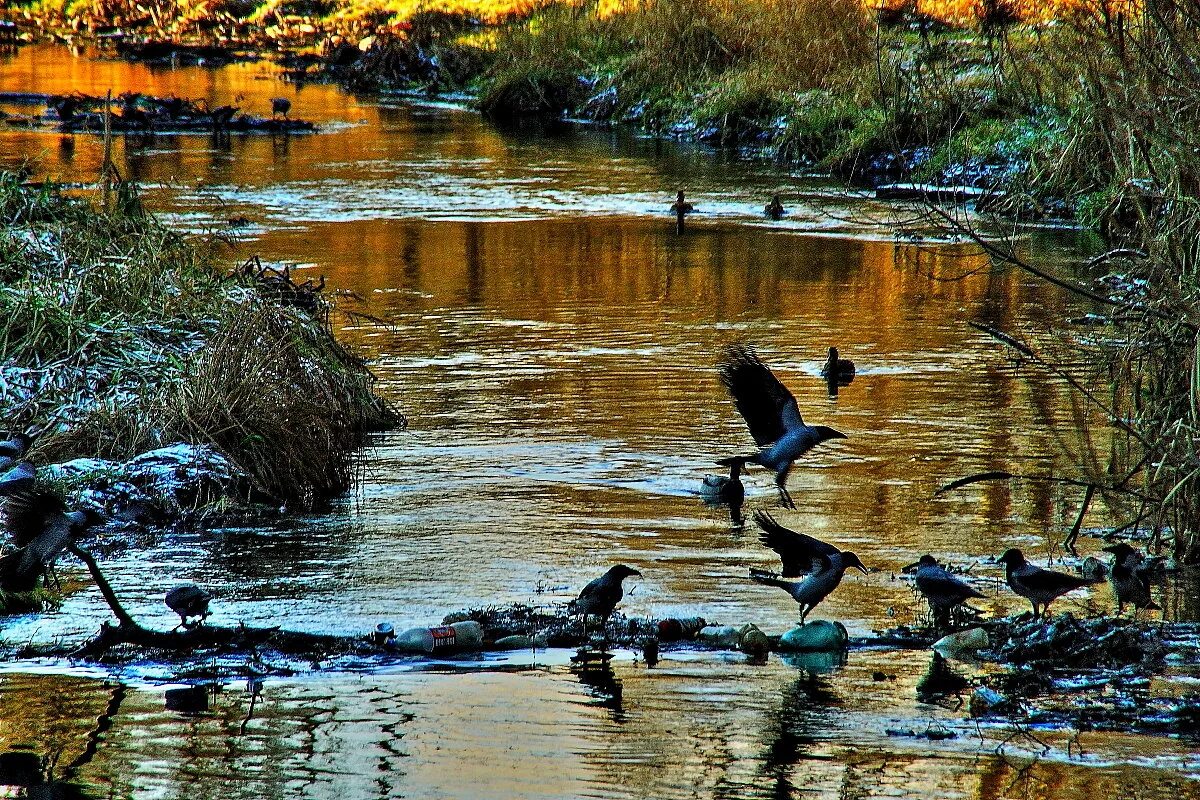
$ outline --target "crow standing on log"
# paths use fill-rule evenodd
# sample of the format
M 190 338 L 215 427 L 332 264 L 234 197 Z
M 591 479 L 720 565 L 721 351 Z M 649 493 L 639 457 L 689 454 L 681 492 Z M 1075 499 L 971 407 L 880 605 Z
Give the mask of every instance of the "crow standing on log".
M 1088 585 L 1095 582 L 1086 578 L 1040 568 L 1026 561 L 1022 551 L 1016 548 L 1009 548 L 997 559 L 997 563 L 1004 563 L 1006 567 L 1006 581 L 1014 592 L 1028 599 L 1031 603 L 1035 620 L 1043 615 L 1052 601 L 1061 595 Z
M 209 604 L 212 596 L 204 589 L 192 584 L 186 584 L 174 588 L 165 594 L 165 604 L 181 617 L 180 628 L 191 629 L 201 625 L 209 614 Z M 189 624 L 188 617 L 198 617 L 195 621 Z
M 773 374 L 752 349 L 742 344 L 728 347 L 718 368 L 720 380 L 729 392 L 739 412 L 745 420 L 756 443 L 761 449 L 753 454 L 722 459 L 718 463 L 725 466 L 744 465 L 752 462 L 774 471 L 782 504 L 790 509 L 796 507 L 786 487 L 787 477 L 794 461 L 823 441 L 847 437 L 838 431 L 824 425 L 812 426 L 804 423 L 793 395 Z
M 68 511 L 62 498 L 48 491 L 38 491 L 11 498 L 6 502 L 4 511 L 6 525 L 16 549 L 0 558 L 0 588 L 9 591 L 30 591 L 36 588 L 40 579 L 44 581 L 53 573 L 54 563 L 64 550 L 89 528 L 103 521 L 100 516 L 90 511 Z
M 622 581 L 627 577 L 633 575 L 641 576 L 640 572 L 623 564 L 618 564 L 610 569 L 602 576 L 588 583 L 569 607 L 570 613 L 580 614 L 583 619 L 586 635 L 586 620 L 588 616 L 601 617 L 601 627 L 614 610 L 623 595 Z

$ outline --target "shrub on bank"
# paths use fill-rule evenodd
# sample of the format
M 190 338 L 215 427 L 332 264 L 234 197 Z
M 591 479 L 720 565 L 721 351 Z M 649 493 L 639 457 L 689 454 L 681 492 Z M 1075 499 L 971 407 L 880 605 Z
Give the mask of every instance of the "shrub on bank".
M 246 473 L 257 491 L 280 501 L 310 504 L 348 489 L 352 454 L 367 431 L 393 425 L 400 419 L 373 393 L 374 379 L 368 369 L 333 339 L 323 301 L 295 304 L 244 272 L 223 273 L 214 250 L 177 233 L 132 207 L 106 212 L 85 200 L 62 196 L 53 185 L 27 189 L 11 173 L 0 175 L 0 361 L 3 371 L 0 401 L 7 427 L 43 430 L 32 456 L 37 464 L 89 456 L 120 460 L 175 442 L 212 445 Z

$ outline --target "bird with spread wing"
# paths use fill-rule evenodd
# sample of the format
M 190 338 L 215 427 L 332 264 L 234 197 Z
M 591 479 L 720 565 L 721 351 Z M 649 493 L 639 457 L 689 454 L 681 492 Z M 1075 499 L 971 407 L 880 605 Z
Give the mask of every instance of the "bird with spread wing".
M 794 461 L 822 442 L 838 438 L 846 438 L 845 434 L 824 425 L 810 426 L 803 421 L 794 396 L 760 359 L 753 349 L 736 343 L 727 348 L 718 368 L 720 380 L 729 392 L 739 412 L 745 420 L 756 443 L 760 448 L 758 452 L 723 459 L 717 462 L 732 469 L 752 463 L 774 471 L 782 505 L 792 509 L 795 505 L 786 487 L 787 478 Z

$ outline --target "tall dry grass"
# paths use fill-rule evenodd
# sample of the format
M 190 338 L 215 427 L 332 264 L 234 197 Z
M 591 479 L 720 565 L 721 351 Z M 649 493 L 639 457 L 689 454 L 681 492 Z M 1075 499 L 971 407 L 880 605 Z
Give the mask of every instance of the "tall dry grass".
M 109 214 L 86 202 L 60 196 L 51 186 L 29 191 L 12 177 L 0 175 L 0 405 L 8 427 L 45 429 L 34 455 L 42 463 L 78 457 L 126 458 L 177 441 L 212 445 L 244 470 L 257 491 L 281 501 L 311 504 L 348 489 L 353 454 L 366 431 L 394 425 L 400 419 L 375 395 L 371 372 L 333 338 L 324 303 L 318 300 L 315 311 L 282 301 L 280 294 L 239 270 L 226 275 L 214 250 L 175 233 L 145 213 L 131 213 L 128 204 Z

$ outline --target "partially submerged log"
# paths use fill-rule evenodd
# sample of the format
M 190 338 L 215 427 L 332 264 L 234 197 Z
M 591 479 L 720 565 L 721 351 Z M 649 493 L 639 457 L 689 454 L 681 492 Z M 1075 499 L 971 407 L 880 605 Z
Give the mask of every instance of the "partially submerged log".
M 318 128 L 310 121 L 285 117 L 260 117 L 241 112 L 239 107 L 231 105 L 212 107 L 204 100 L 192 100 L 171 95 L 162 97 L 126 92 L 113 100 L 76 93 L 53 95 L 26 93 L 0 93 L 0 101 L 20 105 L 46 104 L 46 111 L 39 115 L 15 115 L 4 118 L 6 123 L 13 126 L 36 128 L 49 128 L 62 133 L 105 133 L 106 117 L 112 133 L 173 133 L 196 132 L 287 134 L 312 133 Z
M 243 625 L 231 628 L 202 625 L 180 630 L 158 631 L 142 627 L 125 609 L 100 569 L 94 557 L 73 542 L 67 549 L 85 564 L 117 620 L 117 624 L 105 623 L 97 635 L 73 652 L 73 656 L 83 658 L 97 658 L 113 648 L 124 645 L 181 652 L 212 649 L 252 653 L 260 647 L 268 647 L 281 654 L 307 657 L 372 653 L 378 651 L 363 638 L 333 636 L 281 630 L 277 628 L 253 628 Z

